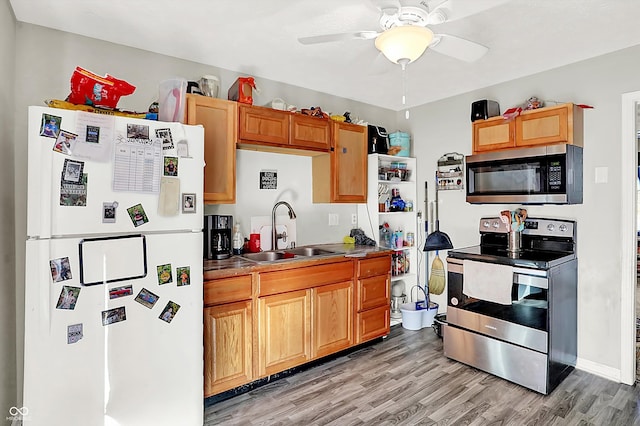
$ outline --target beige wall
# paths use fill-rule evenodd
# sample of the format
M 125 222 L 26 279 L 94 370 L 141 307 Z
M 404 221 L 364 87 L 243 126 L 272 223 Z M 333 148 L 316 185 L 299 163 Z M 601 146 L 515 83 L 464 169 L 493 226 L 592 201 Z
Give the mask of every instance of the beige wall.
M 532 95 L 540 99 L 589 104 L 596 108 L 584 111 L 584 203 L 576 206 L 529 206 L 530 216 L 568 218 L 578 220 L 579 293 L 578 298 L 578 357 L 584 366 L 605 375 L 614 373 L 621 368 L 620 361 L 621 338 L 620 331 L 621 295 L 622 284 L 619 209 L 621 205 L 621 94 L 640 89 L 637 71 L 640 66 L 640 46 L 600 57 L 414 108 L 410 125 L 414 143 L 414 153 L 419 163 L 418 182 L 429 181 L 431 201 L 434 195 L 432 182 L 438 158 L 445 153 L 454 151 L 467 155 L 471 153 L 470 103 L 479 99 L 493 99 L 499 102 L 502 111 L 522 103 Z M 479 218 L 486 215 L 497 215 L 501 209 L 519 207 L 515 205 L 471 205 L 466 203 L 464 191 L 442 191 L 440 195 L 440 228 L 449 234 L 456 248 L 477 244 L 479 240 L 478 227 Z M 608 167 L 608 183 L 595 183 L 595 167 Z M 444 305 L 445 296 L 435 296 L 435 300 Z M 635 162 L 634 157 L 624 161 Z
M 8 0 L 2 0 L 0 6 L 0 55 L 3 59 L 0 63 L 0 151 L 5 161 L 0 169 L 0 179 L 3 183 L 0 192 L 0 270 L 5 271 L 4 278 L 0 282 L 0 353 L 0 420 L 9 415 L 9 408 L 19 404 L 17 397 L 16 346 L 16 281 L 13 275 L 15 258 L 14 253 L 14 160 L 14 109 L 15 103 L 14 83 L 15 69 L 15 19 Z

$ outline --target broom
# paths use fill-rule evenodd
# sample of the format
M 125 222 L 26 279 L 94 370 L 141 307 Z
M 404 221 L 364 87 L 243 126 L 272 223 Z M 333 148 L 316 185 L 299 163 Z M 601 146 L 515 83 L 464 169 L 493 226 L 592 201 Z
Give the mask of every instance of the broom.
M 439 257 L 437 250 L 436 252 L 436 256 L 433 261 L 431 269 L 431 273 L 428 282 L 429 292 L 433 294 L 438 295 L 442 294 L 445 288 L 445 279 L 444 266 L 442 261 Z

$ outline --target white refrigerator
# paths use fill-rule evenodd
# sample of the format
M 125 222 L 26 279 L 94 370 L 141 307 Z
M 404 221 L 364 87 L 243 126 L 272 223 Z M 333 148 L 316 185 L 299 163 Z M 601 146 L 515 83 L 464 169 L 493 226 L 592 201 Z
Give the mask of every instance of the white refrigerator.
M 29 107 L 27 225 L 25 292 L 24 398 L 21 413 L 25 425 L 93 425 L 201 425 L 203 421 L 203 305 L 202 256 L 204 135 L 202 127 L 41 107 Z

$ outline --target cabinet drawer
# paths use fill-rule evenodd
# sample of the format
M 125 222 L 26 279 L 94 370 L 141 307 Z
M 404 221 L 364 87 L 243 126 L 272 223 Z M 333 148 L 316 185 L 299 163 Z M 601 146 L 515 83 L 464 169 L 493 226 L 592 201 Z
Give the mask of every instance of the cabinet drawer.
M 390 288 L 388 274 L 361 279 L 358 282 L 357 307 L 359 311 L 365 310 L 389 304 Z
M 237 301 L 251 299 L 252 293 L 252 275 L 244 275 L 207 281 L 204 282 L 204 305 L 208 306 Z
M 350 259 L 338 262 L 321 265 L 298 268 L 286 270 L 260 273 L 259 278 L 259 296 L 283 293 L 291 291 L 306 289 L 332 283 L 347 281 L 351 281 L 353 277 L 353 267 Z
M 377 257 L 369 259 L 363 259 L 358 262 L 358 278 L 364 278 L 376 275 L 381 275 L 390 273 L 391 268 L 391 255 Z
M 357 334 L 358 344 L 375 338 L 387 335 L 390 330 L 390 306 L 389 305 L 365 311 L 357 314 Z

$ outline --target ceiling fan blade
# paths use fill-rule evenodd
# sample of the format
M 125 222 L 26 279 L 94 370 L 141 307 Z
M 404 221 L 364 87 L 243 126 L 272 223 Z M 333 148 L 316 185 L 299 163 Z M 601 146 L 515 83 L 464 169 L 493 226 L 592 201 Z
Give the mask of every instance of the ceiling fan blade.
M 298 38 L 298 41 L 302 44 L 306 45 L 311 44 L 316 44 L 330 42 L 345 41 L 352 40 L 363 39 L 367 40 L 376 38 L 379 34 L 378 32 L 374 31 L 356 31 L 358 32 L 346 33 L 331 34 L 321 35 L 315 36 L 303 37 Z
M 429 49 L 448 56 L 467 62 L 473 62 L 478 60 L 487 53 L 489 49 L 485 46 L 459 37 L 445 34 L 434 34 L 434 40 L 429 47 Z

